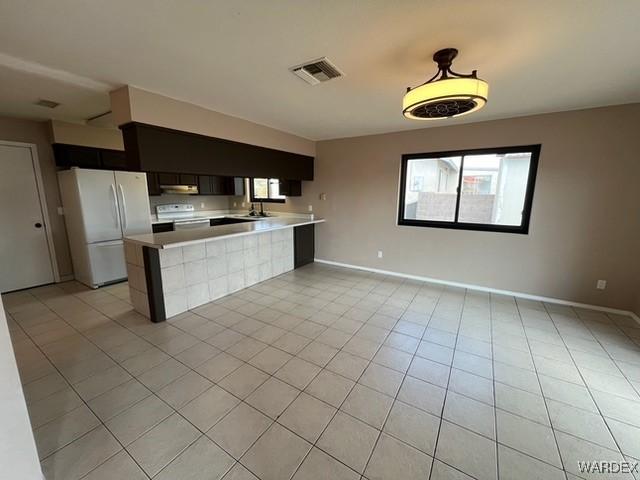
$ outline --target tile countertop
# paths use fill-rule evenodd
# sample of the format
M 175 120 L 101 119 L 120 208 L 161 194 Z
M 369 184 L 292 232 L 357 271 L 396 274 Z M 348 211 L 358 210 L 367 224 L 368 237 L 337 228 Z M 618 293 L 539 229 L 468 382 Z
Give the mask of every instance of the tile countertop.
M 156 214 L 151 214 L 151 224 L 169 223 L 184 221 L 204 219 L 212 219 L 229 217 L 238 218 L 247 218 L 248 210 L 239 210 L 224 210 L 202 211 L 196 211 L 193 216 L 187 217 L 171 217 L 160 219 L 158 219 Z M 306 218 L 311 216 L 308 214 L 282 212 L 278 212 L 275 214 L 272 212 L 266 212 L 270 215 L 280 217 L 302 217 Z M 263 217 L 255 217 L 259 219 Z
M 143 234 L 125 237 L 125 240 L 149 247 L 160 249 L 175 248 L 211 240 L 233 237 L 311 224 L 321 223 L 325 221 L 321 218 L 282 216 L 278 217 L 268 217 L 263 219 L 228 225 L 222 225 L 199 229 L 189 229 L 158 233 Z

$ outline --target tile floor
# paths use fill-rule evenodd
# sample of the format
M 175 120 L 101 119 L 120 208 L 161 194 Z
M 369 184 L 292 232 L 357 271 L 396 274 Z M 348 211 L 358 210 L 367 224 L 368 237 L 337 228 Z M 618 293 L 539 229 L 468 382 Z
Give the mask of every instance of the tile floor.
M 518 479 L 633 478 L 632 474 L 580 474 L 578 460 L 638 461 L 640 455 L 640 325 L 625 317 L 313 264 L 190 311 L 162 324 L 153 324 L 131 310 L 126 283 L 93 291 L 73 282 L 6 295 L 4 301 L 42 465 L 47 479 L 252 479 L 273 480 L 292 479 Z

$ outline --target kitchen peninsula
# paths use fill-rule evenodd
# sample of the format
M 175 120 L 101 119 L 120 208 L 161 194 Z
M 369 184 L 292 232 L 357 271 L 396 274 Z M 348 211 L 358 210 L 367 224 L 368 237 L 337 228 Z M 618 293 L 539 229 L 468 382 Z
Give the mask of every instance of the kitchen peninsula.
M 212 226 L 208 228 L 136 235 L 124 238 L 126 263 L 131 297 L 135 310 L 156 322 L 160 322 L 203 304 L 276 276 L 313 261 L 315 224 L 325 220 L 306 216 L 293 217 L 273 217 L 236 224 Z

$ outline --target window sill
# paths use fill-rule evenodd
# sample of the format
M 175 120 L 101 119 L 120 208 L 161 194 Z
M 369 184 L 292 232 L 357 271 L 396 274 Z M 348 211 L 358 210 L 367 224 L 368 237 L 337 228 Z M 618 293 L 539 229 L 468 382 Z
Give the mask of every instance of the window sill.
M 265 199 L 255 198 L 251 197 L 250 201 L 253 203 L 285 203 L 285 199 L 277 199 L 263 198 Z
M 498 233 L 507 233 L 528 235 L 529 225 L 515 226 L 506 226 L 481 224 L 459 223 L 434 221 L 412 220 L 403 219 L 398 221 L 398 226 L 407 226 L 418 227 L 437 228 L 458 230 L 479 231 Z

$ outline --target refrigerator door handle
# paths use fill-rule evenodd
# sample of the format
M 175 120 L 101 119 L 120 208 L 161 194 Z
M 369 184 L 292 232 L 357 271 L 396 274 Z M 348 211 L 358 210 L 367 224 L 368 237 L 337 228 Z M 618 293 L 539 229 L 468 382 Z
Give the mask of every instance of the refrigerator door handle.
M 122 201 L 122 214 L 123 226 L 123 230 L 127 228 L 127 224 L 126 201 L 124 191 L 122 184 L 118 184 L 118 186 L 120 193 Z
M 119 224 L 119 215 L 117 202 L 115 186 L 111 183 L 110 188 L 112 193 L 113 199 L 114 216 L 115 222 L 115 226 L 117 227 L 121 226 Z

